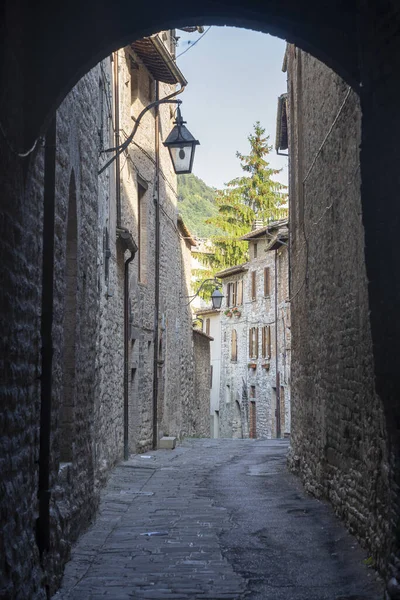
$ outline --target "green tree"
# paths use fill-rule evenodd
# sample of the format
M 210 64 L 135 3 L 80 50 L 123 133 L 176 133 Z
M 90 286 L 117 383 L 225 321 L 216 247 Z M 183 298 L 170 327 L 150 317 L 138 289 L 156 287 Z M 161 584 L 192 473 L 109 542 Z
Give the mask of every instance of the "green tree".
M 237 239 L 250 231 L 254 221 L 259 220 L 265 225 L 273 221 L 287 217 L 287 197 L 285 193 L 287 187 L 271 178 L 276 175 L 282 170 L 271 169 L 266 158 L 273 148 L 268 143 L 269 137 L 259 122 L 255 122 L 253 134 L 249 134 L 250 152 L 247 156 L 237 152 L 243 175 L 228 182 L 224 190 L 218 191 L 215 202 L 218 208 L 218 213 L 207 220 L 208 223 L 220 229 L 223 233 L 212 237 L 215 250 L 214 255 L 209 255 L 204 258 L 212 273 L 245 262 L 248 257 L 248 243 Z

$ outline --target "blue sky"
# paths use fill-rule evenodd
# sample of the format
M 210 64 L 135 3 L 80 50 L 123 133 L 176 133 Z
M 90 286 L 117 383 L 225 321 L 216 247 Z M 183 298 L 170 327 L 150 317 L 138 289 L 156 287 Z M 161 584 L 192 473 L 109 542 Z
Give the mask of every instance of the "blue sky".
M 286 74 L 281 71 L 286 42 L 281 39 L 249 30 L 227 27 L 212 27 L 203 39 L 177 60 L 179 66 L 188 81 L 188 85 L 182 96 L 182 114 L 192 134 L 199 140 L 201 145 L 197 147 L 193 172 L 209 185 L 220 188 L 228 181 L 242 174 L 236 152 L 248 153 L 249 145 L 247 138 L 255 122 L 259 120 L 270 136 L 270 142 L 274 145 L 275 138 L 277 97 L 286 91 Z M 287 157 L 277 156 L 274 148 L 269 156 L 272 168 L 283 168 L 282 173 L 276 178 L 287 185 Z M 189 47 L 188 40 L 195 42 L 199 37 L 198 33 L 189 34 L 177 29 L 177 34 L 180 38 L 177 50 L 178 55 Z

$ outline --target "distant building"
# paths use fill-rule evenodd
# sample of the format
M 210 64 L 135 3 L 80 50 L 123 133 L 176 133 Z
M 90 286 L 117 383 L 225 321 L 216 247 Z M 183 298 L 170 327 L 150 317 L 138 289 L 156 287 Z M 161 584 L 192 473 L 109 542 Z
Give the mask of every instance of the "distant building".
M 201 320 L 201 328 L 203 332 L 213 338 L 210 344 L 210 433 L 210 437 L 215 438 L 220 437 L 219 432 L 219 418 L 220 396 L 220 382 L 221 360 L 221 324 L 220 311 L 212 308 L 206 309 L 198 309 L 196 312 L 197 318 Z
M 219 417 L 220 437 L 230 437 L 271 438 L 288 436 L 290 432 L 290 313 L 288 279 L 288 220 L 281 220 L 256 229 L 240 238 L 249 242 L 250 259 L 247 263 L 229 268 L 216 274 L 223 282 L 225 302 L 221 312 L 221 371 Z

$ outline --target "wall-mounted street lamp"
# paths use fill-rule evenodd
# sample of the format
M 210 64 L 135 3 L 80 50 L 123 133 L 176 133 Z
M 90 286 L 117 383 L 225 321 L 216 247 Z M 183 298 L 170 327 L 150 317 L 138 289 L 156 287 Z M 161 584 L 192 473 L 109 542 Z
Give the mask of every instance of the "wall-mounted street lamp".
M 116 153 L 98 172 L 99 176 L 120 154 L 126 150 L 133 139 L 137 131 L 142 118 L 149 110 L 162 104 L 178 104 L 177 116 L 172 130 L 163 144 L 169 149 L 171 159 L 176 174 L 184 174 L 191 173 L 194 157 L 196 145 L 201 144 L 192 135 L 186 127 L 181 115 L 180 108 L 181 100 L 171 99 L 176 92 L 160 100 L 155 101 L 151 103 L 143 109 L 136 120 L 133 130 L 126 140 L 119 146 L 104 150 L 105 153 L 112 152 Z M 182 92 L 184 88 L 182 88 L 178 93 Z
M 211 296 L 212 304 L 213 309 L 218 310 L 221 308 L 222 301 L 223 297 L 224 297 L 219 288 L 222 284 L 215 278 L 211 278 L 203 281 L 200 286 L 196 293 L 192 296 L 188 296 L 188 298 L 191 298 L 187 304 L 188 305 L 198 296 L 203 287 L 205 283 L 212 281 L 215 283 L 215 288 Z
M 177 175 L 191 173 L 192 169 L 196 145 L 199 145 L 199 141 L 195 139 L 186 127 L 181 114 L 180 107 L 178 104 L 176 120 L 174 123 L 174 127 L 163 144 L 168 148 L 175 172 Z

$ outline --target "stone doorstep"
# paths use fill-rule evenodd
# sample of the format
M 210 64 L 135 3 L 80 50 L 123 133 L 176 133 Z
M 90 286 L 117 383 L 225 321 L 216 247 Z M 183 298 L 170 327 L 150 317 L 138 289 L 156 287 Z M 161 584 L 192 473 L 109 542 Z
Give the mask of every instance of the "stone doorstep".
M 158 449 L 174 449 L 176 445 L 176 437 L 168 436 L 169 437 L 165 436 L 159 440 L 158 445 Z

